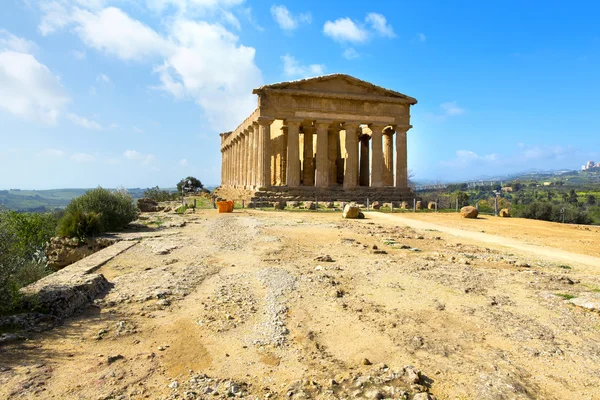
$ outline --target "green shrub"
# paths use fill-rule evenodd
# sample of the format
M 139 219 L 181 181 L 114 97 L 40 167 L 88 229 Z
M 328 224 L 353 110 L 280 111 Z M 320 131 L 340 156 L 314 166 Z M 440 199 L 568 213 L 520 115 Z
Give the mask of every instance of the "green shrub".
M 46 244 L 55 233 L 58 214 L 19 213 L 12 211 L 0 209 L 0 315 L 9 313 L 19 308 L 20 304 L 19 289 L 49 274 L 44 252 Z
M 92 211 L 87 212 L 76 209 L 75 210 L 71 210 L 65 213 L 58 226 L 57 231 L 58 235 L 77 238 L 83 241 L 87 237 L 94 236 L 102 232 L 101 218 L 101 214 Z
M 144 192 L 144 198 L 149 198 L 153 200 L 158 202 L 169 201 L 178 199 L 180 195 L 177 193 L 172 193 L 166 190 L 162 190 L 158 186 L 146 189 Z
M 132 221 L 136 219 L 138 214 L 138 209 L 133 203 L 132 197 L 125 191 L 111 191 L 99 187 L 99 188 L 90 190 L 83 195 L 72 200 L 65 209 L 65 214 L 58 225 L 63 226 L 69 226 L 69 222 L 62 219 L 81 222 L 83 217 L 75 212 L 89 213 L 93 212 L 99 215 L 100 223 L 100 227 L 97 233 L 119 230 L 123 228 Z
M 564 223 L 585 224 L 590 224 L 594 221 L 586 211 L 573 204 L 554 204 L 547 201 L 534 201 L 527 205 L 513 209 L 513 215 L 517 217 L 534 219 L 557 222 L 562 222 L 563 218 L 561 211 L 564 209 Z

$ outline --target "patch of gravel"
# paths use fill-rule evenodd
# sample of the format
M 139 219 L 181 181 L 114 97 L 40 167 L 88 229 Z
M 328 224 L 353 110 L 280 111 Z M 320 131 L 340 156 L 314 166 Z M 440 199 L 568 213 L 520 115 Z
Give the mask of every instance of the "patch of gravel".
M 265 346 L 270 345 L 277 346 L 281 346 L 286 343 L 287 337 L 289 330 L 285 324 L 285 319 L 288 309 L 286 303 L 286 295 L 294 289 L 297 278 L 284 270 L 272 268 L 260 270 L 257 276 L 259 280 L 265 287 L 266 296 L 264 300 L 263 318 L 258 324 L 255 329 L 256 338 L 252 340 L 252 344 L 259 346 Z
M 98 306 L 111 307 L 124 303 L 142 303 L 142 309 L 149 310 L 167 307 L 174 301 L 183 299 L 197 286 L 209 277 L 217 273 L 221 269 L 215 266 L 197 265 L 178 265 L 174 264 L 131 273 L 120 276 L 114 279 L 114 288 L 106 297 L 94 301 Z
M 207 227 L 207 232 L 208 240 L 212 240 L 218 249 L 218 250 L 237 251 L 244 248 L 258 236 L 257 228 L 260 223 L 254 218 L 241 217 L 224 214 L 210 221 Z
M 212 296 L 207 297 L 206 301 L 201 303 L 204 309 L 198 324 L 206 327 L 214 332 L 221 333 L 237 327 L 243 324 L 253 316 L 257 311 L 257 302 L 251 291 L 250 285 L 246 282 L 239 282 L 243 276 L 226 276 L 222 278 L 223 283 L 218 286 Z
M 204 374 L 191 373 L 188 379 L 173 380 L 168 386 L 171 390 L 171 395 L 167 399 L 200 399 L 211 398 L 222 399 L 239 397 L 256 399 L 261 398 L 280 398 L 303 399 L 321 398 L 326 399 L 347 399 L 351 398 L 374 399 L 407 399 L 436 400 L 428 391 L 432 381 L 419 370 L 411 366 L 393 370 L 383 363 L 366 370 L 353 372 L 348 376 L 338 378 L 307 378 L 295 381 L 283 386 L 267 386 L 227 379 L 212 378 Z

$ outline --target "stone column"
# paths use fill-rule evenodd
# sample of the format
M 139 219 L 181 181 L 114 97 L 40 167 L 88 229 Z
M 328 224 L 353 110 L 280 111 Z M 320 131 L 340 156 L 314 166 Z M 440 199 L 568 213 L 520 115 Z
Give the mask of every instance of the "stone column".
M 258 162 L 257 169 L 257 180 L 256 185 L 259 187 L 267 187 L 271 186 L 271 160 L 270 143 L 271 139 L 270 132 L 270 127 L 274 119 L 266 117 L 259 117 L 258 123 L 259 125 L 257 155 Z
M 236 140 L 236 179 L 235 177 L 236 183 L 236 187 L 239 187 L 241 183 L 241 136 L 238 135 L 237 139 Z
M 247 169 L 247 163 L 246 165 L 248 152 L 247 147 L 248 141 L 247 132 L 245 129 L 242 133 L 241 138 L 241 152 L 242 156 L 241 161 L 241 182 L 240 186 L 245 187 L 247 183 L 246 181 Z
M 329 172 L 328 147 L 329 142 L 328 137 L 329 128 L 331 124 L 331 121 L 316 121 L 317 138 L 316 167 L 315 187 L 328 187 L 330 174 Z
M 230 149 L 228 145 L 225 152 L 226 161 L 225 166 L 225 185 L 229 186 L 230 184 L 230 180 L 229 182 L 230 176 L 230 170 L 229 172 L 230 166 Z
M 237 138 L 232 139 L 232 186 L 236 186 L 237 184 Z
M 369 145 L 369 141 L 370 137 L 367 135 L 359 135 L 360 143 L 360 171 L 359 180 L 360 186 L 369 186 L 370 182 L 370 162 Z
M 313 186 L 314 184 L 315 171 L 314 167 L 315 167 L 313 155 L 313 135 L 314 129 L 311 125 L 305 124 L 304 127 L 304 155 L 303 182 L 304 186 Z
M 228 145 L 227 148 L 227 166 L 226 164 L 227 175 L 226 180 L 227 178 L 227 185 L 230 186 L 231 186 L 231 145 Z
M 247 135 L 247 158 L 246 162 L 247 166 L 246 175 L 246 183 L 247 187 L 251 187 L 253 185 L 252 180 L 252 175 L 254 170 L 253 167 L 253 157 L 254 153 L 253 144 L 253 139 L 254 131 L 251 125 L 246 129 Z
M 344 189 L 352 189 L 356 188 L 358 181 L 358 155 L 358 135 L 359 123 L 346 123 L 342 128 L 346 131 L 345 136 L 345 144 L 346 152 L 345 169 L 343 185 Z
M 333 124 L 328 132 L 328 162 L 329 184 L 333 185 L 337 183 L 337 156 L 339 135 L 340 129 L 339 124 Z
M 394 186 L 394 166 L 393 143 L 393 131 L 388 129 L 384 132 L 383 137 L 383 186 Z
M 372 156 L 371 179 L 371 187 L 383 187 L 383 164 L 382 141 L 382 132 L 385 127 L 384 125 L 370 124 L 369 127 L 372 132 Z
M 408 181 L 407 158 L 407 131 L 412 127 L 409 125 L 407 126 L 400 126 L 396 127 L 396 188 L 408 188 Z
M 287 125 L 283 125 L 282 128 L 281 147 L 280 164 L 279 169 L 280 167 L 280 183 L 282 186 L 287 185 L 287 165 L 288 143 L 288 137 L 289 133 L 288 131 L 289 127 Z
M 253 150 L 252 175 L 252 186 L 255 187 L 257 186 L 258 178 L 258 165 L 259 161 L 258 157 L 259 139 L 259 125 L 256 121 L 252 123 L 253 135 L 252 134 L 253 140 L 252 148 Z
M 296 187 L 300 186 L 300 174 L 299 151 L 299 129 L 301 122 L 300 120 L 295 120 L 289 119 L 286 121 L 287 127 L 287 162 L 286 183 L 288 187 Z

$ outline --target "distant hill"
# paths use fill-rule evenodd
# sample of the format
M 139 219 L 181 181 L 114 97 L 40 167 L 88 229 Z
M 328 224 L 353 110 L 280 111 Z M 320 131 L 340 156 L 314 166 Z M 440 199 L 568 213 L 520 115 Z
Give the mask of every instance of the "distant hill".
M 80 196 L 90 189 L 88 188 L 72 188 L 68 189 L 32 190 L 13 189 L 7 190 L 0 190 L 0 208 L 2 207 L 21 212 L 44 212 L 64 208 L 72 199 Z M 135 199 L 141 198 L 146 188 L 128 188 L 127 190 L 132 196 Z M 172 188 L 162 188 L 174 193 L 178 190 L 174 187 Z M 214 190 L 217 186 L 204 186 L 210 191 Z
M 9 189 L 11 190 L 0 190 L 0 206 L 13 210 L 25 212 L 43 212 L 63 208 L 74 198 L 82 195 L 89 189 L 83 188 L 73 188 L 69 189 L 33 190 Z M 145 189 L 135 188 L 126 190 L 135 198 L 142 197 Z

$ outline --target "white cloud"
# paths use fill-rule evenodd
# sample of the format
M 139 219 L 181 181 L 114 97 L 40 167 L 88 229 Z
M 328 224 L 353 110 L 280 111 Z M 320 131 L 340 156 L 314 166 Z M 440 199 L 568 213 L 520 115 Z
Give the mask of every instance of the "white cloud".
M 188 166 L 188 162 L 187 159 L 183 159 L 179 160 L 178 164 L 183 167 L 184 167 Z
M 143 154 L 135 150 L 126 150 L 123 154 L 124 157 L 129 160 L 134 161 L 138 161 L 143 165 L 147 165 L 153 163 L 155 160 L 155 156 L 152 154 Z
M 425 42 L 427 39 L 426 35 L 422 33 L 418 33 L 416 37 L 418 41 L 423 42 Z
M 291 77 L 308 77 L 312 76 L 323 75 L 325 69 L 325 65 L 321 64 L 301 65 L 299 63 L 292 55 L 287 54 L 281 57 L 283 64 L 284 74 Z
M 27 39 L 16 36 L 8 31 L 4 29 L 0 29 L 0 50 L 9 50 L 21 53 L 31 53 L 37 49 L 37 45 L 33 42 Z
M 243 9 L 239 12 L 244 16 L 245 16 L 249 23 L 257 30 L 261 32 L 264 31 L 264 27 L 261 26 L 256 20 L 253 14 L 252 9 L 251 7 L 248 7 Z
M 45 156 L 54 157 L 59 158 L 64 156 L 65 154 L 65 152 L 61 150 L 52 148 L 45 148 L 47 149 L 43 149 L 40 153 L 40 155 Z
M 373 30 L 381 36 L 386 37 L 392 38 L 396 36 L 391 25 L 388 24 L 386 18 L 382 14 L 374 13 L 368 13 L 365 19 L 365 22 L 370 25 Z
M 285 6 L 281 5 L 273 5 L 270 10 L 271 14 L 274 19 L 278 24 L 281 29 L 289 31 L 295 30 L 302 23 L 310 24 L 312 20 L 312 15 L 309 13 L 302 13 L 295 17 Z
M 458 106 L 456 101 L 452 101 L 454 102 L 446 102 L 441 104 L 440 107 L 443 111 L 444 115 L 449 116 L 454 116 L 461 115 L 465 113 L 465 110 L 461 108 Z
M 502 155 L 494 153 L 480 155 L 476 152 L 471 150 L 460 150 L 456 151 L 456 157 L 452 159 L 444 161 L 440 161 L 440 165 L 456 169 L 463 169 L 481 167 L 498 167 L 504 170 L 511 169 L 521 169 L 532 166 L 538 167 L 545 162 L 550 162 L 555 165 L 559 162 L 566 160 L 577 152 L 575 148 L 556 145 L 536 145 L 532 146 L 518 143 L 516 151 Z
M 67 118 L 74 124 L 89 130 L 103 130 L 102 126 L 98 123 L 94 121 L 90 120 L 86 118 L 73 113 L 68 113 Z
M 179 14 L 196 13 L 201 13 L 209 11 L 216 8 L 227 8 L 242 4 L 246 0 L 146 0 L 149 8 L 157 12 L 165 12 L 170 6 L 177 10 Z
M 344 58 L 348 59 L 349 60 L 355 59 L 360 57 L 359 53 L 353 48 L 347 48 L 343 53 Z
M 241 25 L 239 21 L 235 15 L 231 12 L 230 11 L 222 10 L 221 13 L 222 18 L 225 22 L 238 30 L 238 31 L 241 30 Z
M 168 53 L 170 46 L 168 42 L 150 27 L 130 17 L 120 9 L 113 7 L 109 7 L 96 13 L 86 10 L 78 9 L 74 11 L 72 18 L 76 25 L 75 30 L 83 42 L 90 47 L 127 61 L 140 61 L 146 58 L 161 55 Z
M 111 84 L 112 82 L 112 81 L 107 75 L 103 74 L 99 74 L 96 79 L 99 83 L 100 82 L 107 84 Z
M 325 35 L 330 37 L 334 40 L 341 42 L 347 42 L 362 43 L 366 41 L 368 37 L 368 33 L 361 24 L 356 23 L 347 17 L 345 18 L 340 18 L 333 22 L 327 20 L 324 26 L 323 31 Z
M 140 133 L 138 134 L 144 133 L 144 130 L 143 130 L 136 126 L 133 126 L 132 128 L 135 133 Z
M 66 7 L 59 1 L 40 2 L 40 8 L 43 14 L 38 28 L 43 36 L 47 36 L 46 35 L 64 27 L 70 23 L 70 18 Z
M 78 152 L 71 155 L 70 159 L 78 163 L 84 163 L 91 162 L 95 161 L 95 157 L 91 154 Z
M 72 53 L 73 57 L 78 60 L 80 61 L 86 58 L 86 52 L 84 51 L 73 50 Z
M 219 23 L 188 19 L 186 14 L 210 9 L 235 26 L 232 16 L 222 10 L 240 4 L 241 0 L 218 1 L 214 0 L 154 0 L 147 4 L 155 11 L 178 10 L 166 19 L 164 25 L 166 33 L 159 33 L 150 27 L 134 19 L 115 6 L 101 9 L 72 7 L 65 9 L 67 22 L 61 26 L 72 25 L 74 31 L 87 46 L 103 53 L 123 60 L 154 64 L 153 70 L 161 83 L 155 87 L 179 99 L 195 101 L 203 110 L 213 129 L 218 130 L 232 129 L 231 122 L 243 120 L 256 106 L 255 98 L 251 93 L 252 89 L 262 84 L 262 74 L 254 62 L 255 49 L 239 44 L 239 38 Z M 63 5 L 67 0 L 60 0 Z
M 55 124 L 62 109 L 69 101 L 59 79 L 44 65 L 38 62 L 35 56 L 28 54 L 7 50 L 0 52 L 0 108 L 5 110 L 22 118 L 31 119 L 36 119 L 48 124 Z
M 115 123 L 111 123 L 108 127 L 108 130 L 114 130 L 119 128 L 119 125 Z

